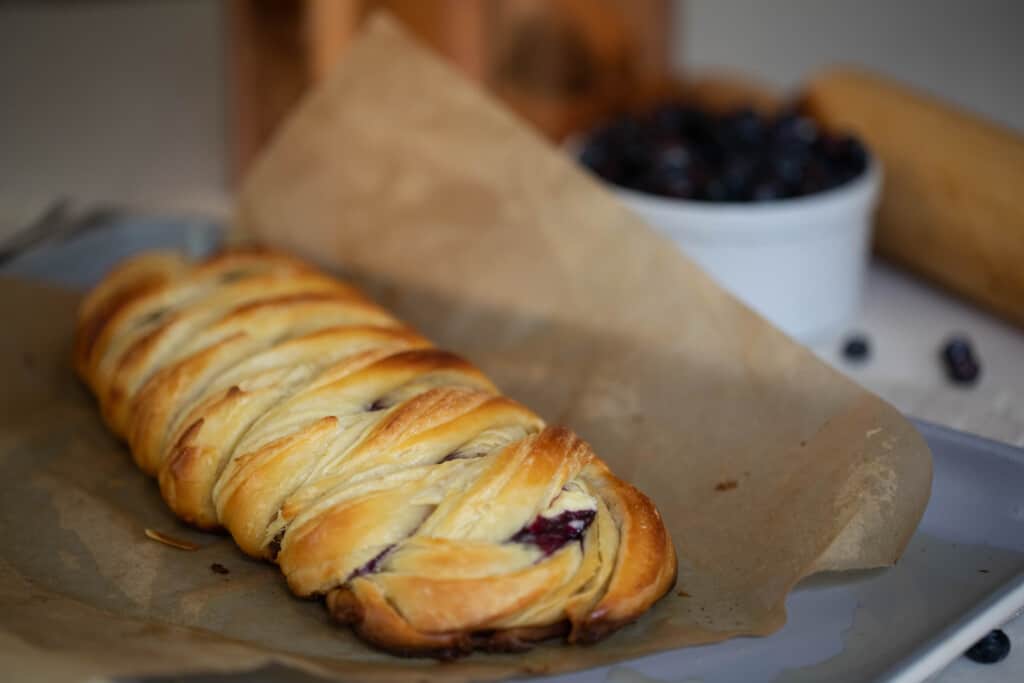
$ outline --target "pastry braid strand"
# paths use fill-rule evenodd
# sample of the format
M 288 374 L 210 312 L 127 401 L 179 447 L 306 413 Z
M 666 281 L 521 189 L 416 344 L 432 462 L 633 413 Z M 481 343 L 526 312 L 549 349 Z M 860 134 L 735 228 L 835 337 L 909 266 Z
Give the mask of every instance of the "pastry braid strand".
M 503 396 L 481 372 L 461 358 L 438 349 L 352 287 L 283 254 L 257 250 L 225 252 L 197 264 L 169 252 L 152 252 L 130 259 L 111 272 L 81 303 L 73 355 L 77 373 L 96 395 L 104 421 L 128 445 L 139 468 L 158 479 L 163 499 L 181 519 L 201 529 L 226 529 L 245 553 L 277 563 L 296 596 L 323 596 L 332 615 L 369 642 L 396 653 L 448 657 L 478 649 L 515 650 L 541 638 L 565 634 L 570 642 L 592 641 L 637 618 L 671 587 L 677 570 L 674 549 L 659 514 L 646 496 L 613 476 L 585 442 L 567 429 L 548 426 L 527 408 Z

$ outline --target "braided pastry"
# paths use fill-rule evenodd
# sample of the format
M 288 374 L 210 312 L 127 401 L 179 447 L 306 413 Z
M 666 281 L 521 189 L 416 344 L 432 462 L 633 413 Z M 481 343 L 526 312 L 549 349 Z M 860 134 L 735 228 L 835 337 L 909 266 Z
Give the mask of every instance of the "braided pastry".
M 614 477 L 583 440 L 564 428 L 548 427 L 532 411 L 501 395 L 478 368 L 436 347 L 353 288 L 290 257 L 265 251 L 234 251 L 193 265 L 174 253 L 150 252 L 119 265 L 81 304 L 74 351 L 75 369 L 96 395 L 107 426 L 128 443 L 137 466 L 158 480 L 164 500 L 180 518 L 202 529 L 227 528 L 244 553 L 276 562 L 298 596 L 325 596 L 330 613 L 373 644 L 397 653 L 454 656 L 478 647 L 508 651 L 554 635 L 567 635 L 570 642 L 590 642 L 635 619 L 670 588 L 676 574 L 675 552 L 657 510 L 643 494 Z

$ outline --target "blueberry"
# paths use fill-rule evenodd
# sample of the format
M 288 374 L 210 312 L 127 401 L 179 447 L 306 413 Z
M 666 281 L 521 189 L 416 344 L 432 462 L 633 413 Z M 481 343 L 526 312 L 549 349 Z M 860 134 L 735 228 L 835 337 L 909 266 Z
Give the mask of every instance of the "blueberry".
M 636 181 L 632 186 L 636 189 L 658 195 L 681 199 L 690 198 L 694 195 L 693 183 L 690 177 L 689 169 L 691 162 L 690 151 L 681 143 L 663 143 L 657 147 L 652 164 Z
M 637 189 L 654 194 L 677 199 L 690 199 L 695 196 L 696 191 L 688 170 L 670 166 L 668 167 L 657 167 L 638 185 Z
M 707 137 L 714 124 L 714 118 L 706 112 L 694 107 L 686 106 L 682 108 L 680 120 L 680 126 L 677 131 L 679 136 L 688 139 L 698 139 Z
M 774 176 L 787 186 L 795 188 L 799 186 L 802 179 L 806 162 L 806 155 L 789 151 L 782 151 L 774 156 L 771 161 L 771 171 Z
M 690 184 L 693 189 L 693 197 L 696 199 L 705 199 L 707 185 L 715 174 L 713 167 L 705 161 L 698 158 L 687 168 L 687 176 Z
M 376 573 L 379 569 L 383 559 L 395 546 L 395 544 L 390 544 L 369 560 L 350 574 L 346 582 L 364 575 Z
M 755 172 L 755 162 L 747 157 L 736 157 L 728 162 L 722 170 L 721 179 L 725 186 L 730 201 L 742 201 L 749 200 L 752 190 L 752 184 Z
M 637 147 L 621 149 L 616 171 L 618 184 L 632 188 L 639 188 L 651 171 L 652 166 L 649 153 Z
M 699 161 L 711 167 L 717 168 L 724 164 L 730 155 L 724 146 L 714 139 L 705 137 L 706 138 L 693 139 L 690 144 L 690 148 L 696 161 Z
M 655 148 L 656 163 L 668 167 L 681 168 L 685 168 L 691 163 L 691 154 L 687 146 L 677 141 L 673 141 L 660 144 Z
M 626 116 L 617 119 L 592 135 L 590 143 L 584 151 L 581 160 L 600 175 L 611 182 L 627 185 L 635 184 L 646 172 L 652 160 L 652 152 L 649 137 L 639 121 L 632 117 Z
M 751 197 L 753 201 L 758 202 L 772 201 L 785 197 L 786 193 L 781 183 L 773 179 L 766 179 L 759 182 L 754 186 Z
M 712 177 L 705 185 L 703 193 L 703 197 L 707 200 L 713 202 L 721 202 L 729 200 L 729 190 L 725 182 L 720 177 Z
M 965 656 L 975 662 L 985 664 L 992 664 L 1004 660 L 1011 650 L 1011 642 L 1003 630 L 993 630 L 965 652 Z
M 723 153 L 723 161 L 727 161 L 732 155 L 759 148 L 763 144 L 765 137 L 765 127 L 760 117 L 750 109 L 743 109 L 716 117 L 712 121 L 711 134 L 709 138 Z
M 958 335 L 949 339 L 942 348 L 941 354 L 945 367 L 947 376 L 954 384 L 969 385 L 975 383 L 980 375 L 981 367 L 976 357 L 970 340 L 963 336 Z
M 805 117 L 799 117 L 795 122 L 793 131 L 796 137 L 802 142 L 809 145 L 817 139 L 819 134 L 817 126 L 812 119 Z
M 860 362 L 866 360 L 870 355 L 870 346 L 868 338 L 861 334 L 854 334 L 847 338 L 843 346 L 842 353 L 844 358 L 850 361 Z
M 816 155 L 822 162 L 828 176 L 828 184 L 832 187 L 840 185 L 862 174 L 867 167 L 867 152 L 861 143 L 853 137 L 829 137 L 823 138 L 816 143 L 814 147 Z
M 857 139 L 849 136 L 839 138 L 836 144 L 836 153 L 835 160 L 844 168 L 856 175 L 858 175 L 866 169 L 867 165 L 867 151 Z
M 668 103 L 659 106 L 652 111 L 649 118 L 652 129 L 660 136 L 667 138 L 672 138 L 680 135 L 684 124 L 684 109 L 679 103 Z
M 707 117 L 705 113 L 695 108 L 679 103 L 669 103 L 657 107 L 651 114 L 649 119 L 652 130 L 658 137 L 673 139 L 703 135 L 707 125 Z
M 783 114 L 776 119 L 773 129 L 773 133 L 777 140 L 809 146 L 819 139 L 819 129 L 812 119 L 795 112 L 789 112 Z
M 624 142 L 632 133 L 627 131 L 628 125 L 623 129 L 618 128 L 613 124 L 596 131 L 591 135 L 580 154 L 580 162 L 602 178 L 613 183 L 619 183 L 625 176 L 622 151 Z
M 724 122 L 735 141 L 744 145 L 753 146 L 761 144 L 766 134 L 763 119 L 751 109 L 747 108 L 738 111 L 726 118 Z

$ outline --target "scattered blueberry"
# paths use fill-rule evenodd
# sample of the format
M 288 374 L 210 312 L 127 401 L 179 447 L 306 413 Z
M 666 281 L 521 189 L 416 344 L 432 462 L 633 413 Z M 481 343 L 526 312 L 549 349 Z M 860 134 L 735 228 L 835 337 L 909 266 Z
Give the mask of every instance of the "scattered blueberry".
M 763 116 L 748 108 L 719 114 L 704 111 L 687 104 L 669 102 L 645 114 L 623 116 L 591 134 L 580 154 L 580 162 L 606 181 L 630 189 L 666 197 L 713 202 L 762 202 L 807 195 L 834 188 L 862 174 L 868 166 L 866 149 L 855 138 L 827 135 L 812 120 L 796 111 L 785 111 L 775 116 Z
M 963 336 L 954 336 L 948 340 L 942 348 L 941 354 L 946 370 L 947 375 L 951 381 L 957 384 L 968 385 L 975 383 L 980 375 L 981 367 L 975 355 L 970 340 Z
M 842 351 L 843 357 L 850 361 L 860 362 L 866 360 L 870 354 L 870 343 L 866 336 L 860 334 L 856 334 L 847 338 L 844 343 Z
M 993 664 L 1005 659 L 1011 650 L 1011 642 L 1003 630 L 993 630 L 965 652 L 965 656 L 975 662 L 985 664 Z
M 749 157 L 740 156 L 730 161 L 723 167 L 721 180 L 725 187 L 728 194 L 728 201 L 748 201 L 751 197 L 751 189 L 757 170 L 757 163 Z

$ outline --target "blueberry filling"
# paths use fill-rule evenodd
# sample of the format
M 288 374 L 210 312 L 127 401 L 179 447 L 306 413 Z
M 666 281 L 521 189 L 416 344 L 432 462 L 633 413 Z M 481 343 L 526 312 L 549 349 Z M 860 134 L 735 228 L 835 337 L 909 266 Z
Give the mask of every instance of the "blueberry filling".
M 514 535 L 511 540 L 518 543 L 531 544 L 538 546 L 546 557 L 568 544 L 581 539 L 596 515 L 596 510 L 570 510 L 550 518 L 539 516 L 532 522 Z M 356 578 L 377 572 L 386 556 L 395 548 L 397 544 L 390 544 L 348 576 L 346 583 Z M 275 558 L 280 546 L 280 540 L 284 534 L 283 529 L 270 545 Z
M 271 560 L 276 560 L 280 552 L 282 542 L 287 528 L 282 528 L 275 536 L 268 545 L 268 552 L 269 550 Z
M 395 547 L 394 543 L 384 548 L 383 550 L 360 567 L 354 570 L 349 576 L 346 582 L 361 576 L 374 573 L 378 570 L 381 563 L 386 554 L 390 552 Z
M 596 510 L 569 510 L 551 518 L 539 516 L 513 536 L 511 540 L 518 543 L 531 544 L 538 546 L 545 556 L 550 555 L 567 544 L 580 539 L 594 519 Z
M 373 412 L 382 410 L 386 409 L 391 406 L 388 401 L 384 398 L 378 398 L 366 407 L 366 412 Z

